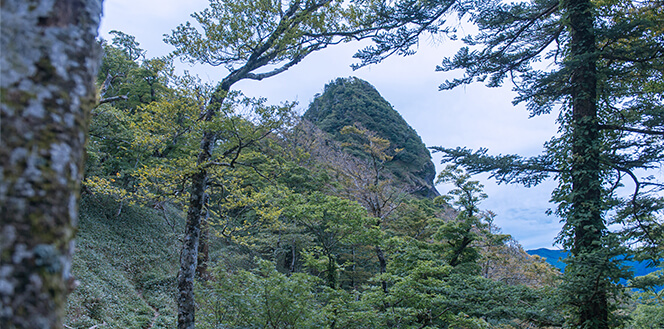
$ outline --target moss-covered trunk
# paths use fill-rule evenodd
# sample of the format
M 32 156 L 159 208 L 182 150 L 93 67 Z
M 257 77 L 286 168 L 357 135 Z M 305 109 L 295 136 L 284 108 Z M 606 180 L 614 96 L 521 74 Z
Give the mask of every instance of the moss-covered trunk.
M 76 285 L 70 272 L 76 226 L 79 194 L 90 111 L 96 102 L 96 89 L 94 83 L 99 63 L 99 47 L 95 40 L 100 20 L 101 0 L 2 0 L 1 7 L 0 68 L 1 72 L 0 87 L 1 100 L 0 111 L 0 239 L 0 328 L 62 328 L 67 293 Z
M 572 165 L 571 172 L 572 188 L 571 209 L 567 222 L 573 229 L 572 257 L 581 259 L 600 252 L 603 247 L 602 239 L 606 229 L 602 216 L 602 206 L 600 164 L 600 152 L 601 146 L 597 114 L 597 72 L 596 68 L 597 56 L 592 3 L 588 0 L 567 0 L 563 2 L 571 35 L 570 49 L 571 55 L 568 64 L 571 68 L 572 136 Z M 600 263 L 572 261 L 568 272 L 577 277 L 571 279 L 581 285 L 574 290 L 579 295 L 577 326 L 599 329 L 608 329 L 608 309 L 606 268 Z

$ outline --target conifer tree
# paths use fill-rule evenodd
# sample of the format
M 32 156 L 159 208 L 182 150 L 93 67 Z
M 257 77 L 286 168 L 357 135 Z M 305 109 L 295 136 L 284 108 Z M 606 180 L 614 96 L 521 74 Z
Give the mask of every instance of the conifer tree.
M 620 294 L 617 279 L 628 276 L 612 258 L 622 252 L 618 242 L 638 242 L 639 256 L 658 262 L 661 258 L 662 198 L 656 194 L 662 189 L 661 181 L 651 177 L 648 170 L 661 165 L 664 143 L 661 117 L 663 109 L 661 79 L 664 66 L 661 1 L 533 0 L 508 4 L 503 1 L 459 1 L 455 8 L 479 28 L 478 34 L 462 38 L 466 45 L 454 57 L 445 59 L 437 70 L 444 71 L 463 70 L 463 77 L 447 81 L 439 87 L 443 91 L 474 82 L 484 82 L 490 87 L 500 86 L 508 79 L 515 84 L 515 104 L 524 102 L 531 115 L 547 114 L 560 107 L 560 135 L 545 145 L 547 151 L 541 156 L 525 158 L 516 155 L 488 156 L 486 148 L 474 152 L 464 148 L 434 148 L 445 153 L 444 159 L 465 167 L 471 173 L 488 172 L 500 182 L 520 183 L 531 187 L 552 175 L 560 182 L 552 197 L 558 204 L 557 212 L 566 222 L 558 240 L 572 253 L 565 275 L 566 301 L 571 311 L 570 323 L 575 327 L 607 328 L 616 324 L 612 311 Z M 409 35 L 394 31 L 377 40 L 376 45 L 357 54 L 361 65 L 374 63 L 399 49 L 404 53 L 411 49 L 391 40 L 411 40 L 414 44 L 421 33 L 414 27 Z M 442 24 L 443 18 L 433 9 L 423 8 L 419 17 L 428 17 L 428 26 Z M 617 190 L 629 179 L 636 187 L 629 197 L 621 197 Z M 623 224 L 623 234 L 617 236 L 606 229 L 612 223 Z M 617 210 L 617 216 L 608 216 L 608 209 Z M 542 70 L 539 61 L 549 64 Z M 437 3 L 430 8 L 444 6 Z
M 592 1 L 570 0 L 566 1 L 535 1 L 510 5 L 492 3 L 472 12 L 471 18 L 480 28 L 480 34 L 466 39 L 468 45 L 482 45 L 481 50 L 462 49 L 453 59 L 445 60 L 439 70 L 464 69 L 466 74 L 464 78 L 446 82 L 440 89 L 449 89 L 462 84 L 488 79 L 488 86 L 498 86 L 508 77 L 517 82 L 515 89 L 519 94 L 514 103 L 525 102 L 533 115 L 547 113 L 562 102 L 560 121 L 562 135 L 550 142 L 544 155 L 528 159 L 512 156 L 488 157 L 485 150 L 473 153 L 460 149 L 439 149 L 447 154 L 446 159 L 465 166 L 472 172 L 491 171 L 500 181 L 536 184 L 553 172 L 560 183 L 552 196 L 559 205 L 557 212 L 566 222 L 558 240 L 571 252 L 563 286 L 565 299 L 571 310 L 570 323 L 576 327 L 608 328 L 617 324 L 612 312 L 620 295 L 617 279 L 627 275 L 612 259 L 622 252 L 613 234 L 606 229 L 611 220 L 606 213 L 616 201 L 615 192 L 623 177 L 632 177 L 638 186 L 641 179 L 634 174 L 634 168 L 648 168 L 661 162 L 661 157 L 653 156 L 652 150 L 629 141 L 645 132 L 654 149 L 661 149 L 662 140 L 651 138 L 662 128 L 625 134 L 631 124 L 642 125 L 650 115 L 632 111 L 628 102 L 642 91 L 614 95 L 612 86 L 618 78 L 617 73 L 629 66 L 661 68 L 662 49 L 652 25 L 638 16 L 618 17 L 625 13 L 619 3 L 610 3 L 598 8 Z M 533 64 L 542 58 L 552 60 L 555 68 L 547 72 L 534 69 Z M 633 121 L 613 125 L 615 118 L 628 113 Z M 629 49 L 624 42 L 649 44 L 641 49 Z M 647 10 L 650 3 L 630 4 L 633 9 Z M 661 219 L 649 218 L 653 228 L 661 228 Z M 644 197 L 637 188 L 633 196 L 634 202 Z M 661 112 L 661 102 L 648 105 Z M 625 147 L 635 150 L 636 156 L 627 155 Z

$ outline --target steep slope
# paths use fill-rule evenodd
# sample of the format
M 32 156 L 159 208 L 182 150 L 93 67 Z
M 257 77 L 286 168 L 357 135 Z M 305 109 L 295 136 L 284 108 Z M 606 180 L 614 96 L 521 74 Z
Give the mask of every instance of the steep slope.
M 435 177 L 435 168 L 428 150 L 417 133 L 401 116 L 378 92 L 372 85 L 365 81 L 354 77 L 340 78 L 326 85 L 322 94 L 316 96 L 302 118 L 310 121 L 322 130 L 330 134 L 335 141 L 346 142 L 348 137 L 339 133 L 344 126 L 350 126 L 357 123 L 390 142 L 390 155 L 394 158 L 386 164 L 396 182 L 411 187 L 414 194 L 431 197 L 439 195 L 433 185 L 433 181 Z M 403 149 L 396 153 L 395 149 Z
M 175 326 L 177 312 L 175 303 L 177 270 L 180 242 L 176 233 L 182 231 L 183 221 L 180 211 L 167 205 L 159 211 L 154 209 L 137 206 L 124 206 L 108 197 L 90 194 L 83 196 L 80 207 L 79 228 L 76 239 L 76 247 L 72 272 L 80 285 L 69 295 L 65 328 L 89 328 L 93 327 L 114 328 L 171 328 Z

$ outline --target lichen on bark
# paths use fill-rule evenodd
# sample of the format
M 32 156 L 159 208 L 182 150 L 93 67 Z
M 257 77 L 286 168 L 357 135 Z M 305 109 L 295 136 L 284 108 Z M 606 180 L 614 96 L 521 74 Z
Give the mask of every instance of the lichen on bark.
M 0 69 L 0 177 L 0 283 L 0 328 L 61 328 L 67 293 L 73 280 L 69 272 L 77 214 L 77 207 L 90 110 L 96 102 L 96 90 L 94 82 L 99 61 L 98 45 L 95 40 L 100 20 L 101 0 L 3 0 L 1 4 Z

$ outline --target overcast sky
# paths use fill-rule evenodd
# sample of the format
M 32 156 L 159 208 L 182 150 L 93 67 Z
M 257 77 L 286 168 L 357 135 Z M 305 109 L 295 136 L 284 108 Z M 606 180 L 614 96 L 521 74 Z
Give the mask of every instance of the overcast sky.
M 486 146 L 492 154 L 506 154 L 535 155 L 541 153 L 543 143 L 556 133 L 555 115 L 530 118 L 523 106 L 512 106 L 511 101 L 515 95 L 510 86 L 490 89 L 481 84 L 460 87 L 452 91 L 438 91 L 438 86 L 447 79 L 457 76 L 462 72 L 439 73 L 434 70 L 445 56 L 453 55 L 460 45 L 457 41 L 424 39 L 416 55 L 405 57 L 392 57 L 380 64 L 353 71 L 349 66 L 353 62 L 352 55 L 361 45 L 356 43 L 332 47 L 311 55 L 284 73 L 262 81 L 242 81 L 233 86 L 249 96 L 265 97 L 272 103 L 298 100 L 300 112 L 304 111 L 315 94 L 323 91 L 324 85 L 338 77 L 355 76 L 370 82 L 419 134 L 426 145 L 447 147 L 466 146 L 473 149 Z M 558 217 L 545 215 L 545 210 L 555 205 L 547 203 L 555 183 L 547 182 L 538 187 L 528 189 L 515 185 L 498 185 L 477 176 L 482 182 L 489 197 L 479 207 L 497 213 L 496 223 L 504 232 L 513 236 L 527 249 L 552 248 L 553 242 L 561 227 Z M 100 37 L 110 40 L 109 30 L 117 30 L 135 36 L 149 58 L 168 54 L 174 48 L 162 42 L 163 36 L 180 24 L 192 19 L 189 14 L 206 8 L 208 0 L 105 0 Z M 189 67 L 187 63 L 177 66 L 198 73 L 205 82 L 216 83 L 228 73 L 222 67 Z M 434 153 L 434 162 L 439 172 L 442 168 L 439 159 Z M 438 186 L 439 191 L 445 192 L 446 186 Z

